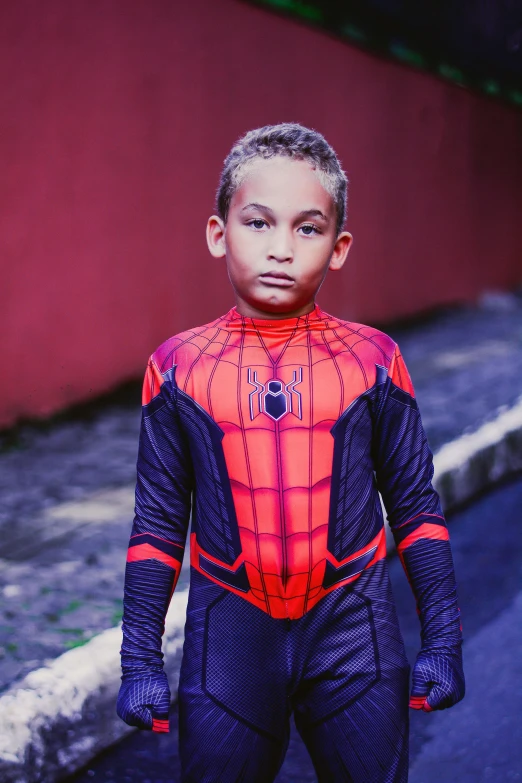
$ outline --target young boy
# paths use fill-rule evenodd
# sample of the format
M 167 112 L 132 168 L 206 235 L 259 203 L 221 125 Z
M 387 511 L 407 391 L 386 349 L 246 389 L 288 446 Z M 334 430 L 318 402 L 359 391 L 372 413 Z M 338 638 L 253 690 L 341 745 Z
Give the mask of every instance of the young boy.
M 166 340 L 150 357 L 144 384 L 134 520 L 125 579 L 121 688 L 117 712 L 129 725 L 168 731 L 169 687 L 163 669 L 161 643 L 165 616 L 180 570 L 191 509 L 191 577 L 179 689 L 181 780 L 200 783 L 273 782 L 286 752 L 291 711 L 321 782 L 400 783 L 408 779 L 408 666 L 389 582 L 380 491 L 400 556 L 415 595 L 422 628 L 422 647 L 414 667 L 410 706 L 427 711 L 449 707 L 464 697 L 460 620 L 448 533 L 437 494 L 431 484 L 433 468 L 411 381 L 397 345 L 382 331 L 327 315 L 314 301 L 327 272 L 342 269 L 353 237 L 344 230 L 347 179 L 333 150 L 319 133 L 297 124 L 288 123 L 251 130 L 236 143 L 225 161 L 217 197 L 217 213 L 208 220 L 207 241 L 212 256 L 225 258 L 237 305 L 219 319 Z

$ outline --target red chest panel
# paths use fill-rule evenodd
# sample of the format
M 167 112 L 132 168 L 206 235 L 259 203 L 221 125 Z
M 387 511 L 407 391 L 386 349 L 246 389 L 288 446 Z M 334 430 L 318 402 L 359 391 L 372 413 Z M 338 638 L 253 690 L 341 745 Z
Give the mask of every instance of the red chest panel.
M 338 561 L 328 548 L 334 445 L 333 427 L 347 409 L 376 383 L 376 366 L 388 369 L 395 344 L 383 333 L 359 324 L 340 322 L 317 309 L 303 318 L 269 322 L 242 318 L 234 309 L 216 323 L 169 340 L 170 353 L 156 358 L 164 373 L 166 359 L 176 365 L 176 381 L 179 388 L 199 405 L 223 431 L 222 446 L 239 531 L 241 554 L 230 570 L 236 571 L 244 563 L 250 589 L 241 594 L 274 617 L 300 617 L 331 588 L 324 585 L 327 560 L 336 568 L 360 557 L 366 568 L 385 555 L 383 530 L 345 558 Z M 191 563 L 200 571 L 200 556 L 219 565 L 219 560 L 203 551 L 193 533 L 191 545 Z M 339 583 L 350 581 L 358 576 L 354 573 Z

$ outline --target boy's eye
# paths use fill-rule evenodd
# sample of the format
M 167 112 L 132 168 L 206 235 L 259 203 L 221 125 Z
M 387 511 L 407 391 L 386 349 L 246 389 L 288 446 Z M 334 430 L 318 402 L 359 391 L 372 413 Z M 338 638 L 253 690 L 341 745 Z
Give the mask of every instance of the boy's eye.
M 261 219 L 254 219 L 249 222 L 248 225 L 252 226 L 256 229 L 260 229 L 264 227 L 265 223 L 265 221 Z
M 309 236 L 321 233 L 320 229 L 318 229 L 315 225 L 311 224 L 305 224 L 298 229 L 303 231 L 304 235 Z M 248 221 L 247 225 L 257 230 L 264 228 L 268 223 L 263 219 L 258 218 Z
M 319 229 L 314 225 L 310 224 L 306 224 L 306 225 L 301 226 L 301 228 L 306 236 L 309 236 L 315 233 L 320 233 Z

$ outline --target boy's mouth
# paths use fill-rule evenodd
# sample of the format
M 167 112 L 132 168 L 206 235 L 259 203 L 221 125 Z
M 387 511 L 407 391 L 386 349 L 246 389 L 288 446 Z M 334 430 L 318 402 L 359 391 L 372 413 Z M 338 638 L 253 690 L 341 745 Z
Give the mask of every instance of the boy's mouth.
M 294 279 L 285 273 L 276 269 L 271 271 L 267 272 L 260 275 L 261 280 L 266 284 L 271 285 L 282 287 L 288 287 L 294 284 Z

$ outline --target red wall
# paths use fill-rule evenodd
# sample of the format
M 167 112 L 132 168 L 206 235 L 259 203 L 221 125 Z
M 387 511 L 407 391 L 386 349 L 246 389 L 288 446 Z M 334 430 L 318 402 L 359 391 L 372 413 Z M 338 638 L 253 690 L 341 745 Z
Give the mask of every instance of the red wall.
M 6 0 L 0 6 L 0 225 L 1 300 L 0 305 L 0 424 L 7 425 L 26 415 L 43 415 L 142 374 L 148 354 L 171 333 L 214 318 L 232 304 L 224 265 L 210 258 L 203 238 L 222 162 L 233 141 L 248 128 L 283 121 L 299 121 L 323 132 L 339 154 L 351 180 L 348 227 L 356 238 L 347 269 L 326 283 L 319 300 L 323 307 L 343 316 L 369 322 L 403 316 L 443 302 L 472 299 L 486 287 L 508 288 L 521 280 L 522 152 L 522 114 L 428 77 L 365 54 L 325 34 L 237 0 L 176 2 L 162 0 Z

